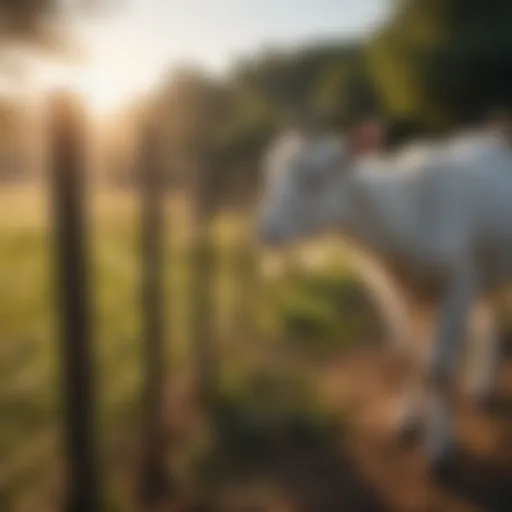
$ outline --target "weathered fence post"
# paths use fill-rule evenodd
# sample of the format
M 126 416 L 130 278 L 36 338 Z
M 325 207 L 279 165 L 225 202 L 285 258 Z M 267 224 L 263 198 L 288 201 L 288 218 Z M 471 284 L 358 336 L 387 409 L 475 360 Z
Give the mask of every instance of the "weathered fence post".
M 260 183 L 253 179 L 249 186 L 253 189 L 250 193 L 242 187 L 240 191 L 245 200 L 245 204 L 253 205 L 249 208 L 241 207 L 240 216 L 243 221 L 242 231 L 237 237 L 237 242 L 235 246 L 235 261 L 233 266 L 237 273 L 236 292 L 237 296 L 235 316 L 235 327 L 234 332 L 239 346 L 245 343 L 251 343 L 259 338 L 259 318 L 261 306 L 259 302 L 261 298 L 261 284 L 258 273 L 258 250 L 256 237 L 255 212 L 254 205 L 258 196 L 257 192 L 260 188 Z M 257 162 L 250 160 L 245 163 L 246 168 L 241 168 L 240 172 L 254 176 L 260 176 Z
M 164 287 L 163 194 L 162 164 L 158 139 L 157 126 L 150 121 L 144 128 L 141 139 L 140 156 L 140 169 L 142 204 L 141 244 L 143 264 L 142 291 L 144 359 L 144 374 L 142 399 L 143 421 L 143 452 L 140 496 L 142 504 L 147 506 L 155 504 L 165 496 L 168 484 L 165 467 L 165 451 L 163 415 L 164 409 L 164 377 L 165 365 L 163 302 L 164 302 Z
M 64 395 L 65 443 L 67 463 L 67 498 L 66 511 L 71 512 L 97 512 L 99 508 L 99 491 L 95 449 L 94 422 L 95 405 L 94 401 L 90 325 L 86 240 L 84 178 L 86 163 L 86 117 L 81 101 L 69 94 L 61 94 L 54 97 L 51 103 L 51 173 L 53 193 L 53 213 L 54 217 L 60 323 L 60 338 L 63 368 L 62 375 L 62 391 Z
M 214 326 L 214 302 L 213 298 L 214 288 L 213 276 L 214 254 L 214 242 L 212 234 L 212 217 L 215 211 L 215 196 L 212 184 L 213 168 L 211 160 L 202 154 L 194 173 L 194 221 L 192 246 L 193 264 L 191 293 L 193 302 L 192 310 L 192 340 L 196 361 L 197 387 L 200 403 L 207 413 L 211 412 L 215 397 L 217 376 L 217 357 L 215 345 Z

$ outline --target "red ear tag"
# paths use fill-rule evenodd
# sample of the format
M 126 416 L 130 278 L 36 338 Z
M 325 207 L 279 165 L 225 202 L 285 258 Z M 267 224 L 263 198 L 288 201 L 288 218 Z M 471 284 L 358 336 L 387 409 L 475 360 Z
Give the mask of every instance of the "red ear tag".
M 382 147 L 382 132 L 380 126 L 375 123 L 366 123 L 359 127 L 354 134 L 351 141 L 351 147 L 353 152 L 357 154 L 362 154 L 376 152 Z

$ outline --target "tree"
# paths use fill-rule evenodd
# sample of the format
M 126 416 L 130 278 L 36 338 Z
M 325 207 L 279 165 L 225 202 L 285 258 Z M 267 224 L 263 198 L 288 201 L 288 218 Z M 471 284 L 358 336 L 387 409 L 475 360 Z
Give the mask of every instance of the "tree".
M 24 73 L 26 69 L 20 59 L 20 51 L 40 54 L 53 57 L 76 60 L 82 56 L 83 52 L 68 30 L 72 22 L 92 14 L 98 9 L 104 9 L 109 5 L 113 4 L 113 0 L 0 0 L 0 73 L 7 77 L 14 78 L 18 77 L 25 78 Z
M 368 46 L 367 57 L 369 67 L 380 98 L 389 117 L 423 125 L 426 129 L 438 129 L 478 119 L 490 108 L 499 105 L 511 105 L 512 99 L 512 33 L 509 29 L 512 19 L 512 4 L 504 0 L 490 0 L 483 2 L 476 0 L 411 0 L 404 2 L 397 2 L 396 11 L 386 26 L 375 34 Z
M 320 69 L 312 100 L 313 110 L 329 125 L 339 128 L 343 128 L 356 122 L 360 119 L 369 115 L 374 115 L 378 109 L 371 83 L 362 58 L 362 48 L 354 48 L 353 53 L 350 57 L 340 61 L 329 62 L 325 67 Z
M 94 5 L 99 5 L 101 1 L 81 0 L 73 0 L 66 2 L 62 0 L 0 0 L 0 44 L 4 47 L 8 45 L 18 45 L 30 46 L 34 49 L 46 48 L 53 51 L 60 50 L 65 46 L 66 42 L 61 30 L 65 24 L 63 15 L 71 13 L 77 15 L 83 14 Z

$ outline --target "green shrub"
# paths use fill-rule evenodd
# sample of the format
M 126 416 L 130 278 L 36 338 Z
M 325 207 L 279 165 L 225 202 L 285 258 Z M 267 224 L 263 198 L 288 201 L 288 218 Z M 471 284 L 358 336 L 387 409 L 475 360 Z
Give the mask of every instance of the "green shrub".
M 337 269 L 326 268 L 320 272 L 291 275 L 276 286 L 273 305 L 275 321 L 278 325 L 282 338 L 303 349 L 308 348 L 317 352 L 325 350 L 330 351 L 368 338 L 375 335 L 377 327 L 375 314 L 361 285 L 352 274 L 346 272 L 340 273 Z

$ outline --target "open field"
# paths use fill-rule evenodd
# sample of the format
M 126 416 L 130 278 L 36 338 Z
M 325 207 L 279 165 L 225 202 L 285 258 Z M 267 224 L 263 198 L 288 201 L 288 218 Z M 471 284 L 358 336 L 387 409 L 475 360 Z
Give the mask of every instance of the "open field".
M 28 502 L 47 503 L 50 511 L 59 487 L 60 410 L 59 355 L 56 337 L 55 272 L 52 257 L 51 211 L 45 189 L 3 189 L 0 193 L 0 363 L 0 405 L 2 420 L 0 424 L 0 510 L 30 510 Z M 245 353 L 259 352 L 266 361 L 278 347 L 323 359 L 353 338 L 372 337 L 376 331 L 376 320 L 363 313 L 368 307 L 353 276 L 340 264 L 327 271 L 304 273 L 299 270 L 289 271 L 285 277 L 266 281 L 260 277 L 260 258 L 247 244 L 247 223 L 241 217 L 222 215 L 214 223 L 214 286 L 212 303 L 215 313 L 215 337 L 222 369 L 222 386 L 234 392 L 239 387 L 251 370 L 241 362 Z M 114 494 L 113 503 L 117 502 L 115 484 L 125 465 L 122 455 L 134 441 L 138 426 L 141 367 L 139 288 L 140 275 L 138 202 L 136 197 L 96 194 L 90 204 L 89 253 L 97 384 L 99 431 L 108 493 Z M 168 364 L 171 391 L 175 384 L 171 377 L 187 373 L 193 361 L 189 327 L 202 315 L 190 310 L 192 265 L 188 238 L 190 231 L 186 208 L 176 202 L 166 206 L 166 318 L 168 326 Z M 243 405 L 249 411 L 253 399 L 249 397 Z

